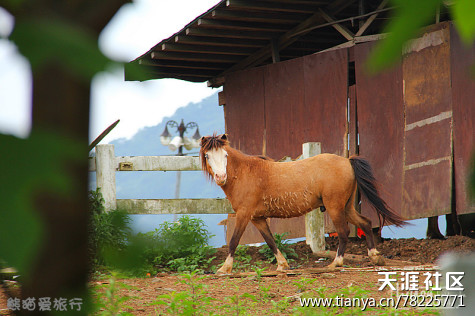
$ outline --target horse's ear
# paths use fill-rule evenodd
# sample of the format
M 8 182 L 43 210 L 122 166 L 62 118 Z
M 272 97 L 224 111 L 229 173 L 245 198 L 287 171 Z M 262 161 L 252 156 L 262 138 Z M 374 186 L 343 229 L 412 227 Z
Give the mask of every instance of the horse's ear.
M 204 141 L 206 137 L 204 136 L 203 135 L 200 139 L 200 146 L 202 146 Z
M 228 139 L 227 134 L 223 134 L 219 137 L 221 138 L 219 139 L 226 140 Z

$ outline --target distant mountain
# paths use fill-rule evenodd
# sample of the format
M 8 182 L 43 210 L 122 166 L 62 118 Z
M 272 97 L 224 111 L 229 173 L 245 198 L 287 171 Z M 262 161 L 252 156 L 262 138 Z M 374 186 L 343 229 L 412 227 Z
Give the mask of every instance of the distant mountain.
M 110 142 L 115 145 L 115 156 L 146 156 L 169 155 L 175 154 L 160 143 L 160 136 L 164 130 L 166 122 L 173 120 L 179 123 L 184 119 L 185 124 L 192 121 L 198 124 L 201 135 L 209 135 L 214 132 L 224 133 L 225 129 L 223 108 L 218 105 L 218 95 L 216 93 L 198 103 L 192 103 L 180 108 L 170 117 L 166 117 L 156 126 L 142 128 L 130 139 L 120 139 Z M 175 198 L 176 172 L 116 172 L 116 179 L 117 199 L 142 199 Z M 215 185 L 206 180 L 202 172 L 188 171 L 181 173 L 180 198 L 205 198 L 224 197 L 223 192 Z M 184 153 L 191 153 L 197 157 L 199 149 L 195 148 L 190 151 L 184 149 Z M 195 134 L 195 129 L 185 132 L 185 136 L 191 137 Z M 169 127 L 169 131 L 172 135 L 176 135 L 177 131 Z

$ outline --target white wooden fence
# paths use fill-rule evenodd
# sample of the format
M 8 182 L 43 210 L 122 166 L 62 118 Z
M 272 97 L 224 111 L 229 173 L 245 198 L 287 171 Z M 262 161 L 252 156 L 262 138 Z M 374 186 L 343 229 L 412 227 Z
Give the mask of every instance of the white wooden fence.
M 105 203 L 106 211 L 118 208 L 125 210 L 131 214 L 228 214 L 233 212 L 231 205 L 227 199 L 117 199 L 115 175 L 116 171 L 201 171 L 201 164 L 198 157 L 188 156 L 126 156 L 116 157 L 114 153 L 114 145 L 110 144 L 96 145 L 96 156 L 89 161 L 89 171 L 96 171 L 96 184 L 101 190 Z M 325 250 L 324 233 L 324 222 L 323 215 L 318 209 L 306 214 L 305 223 L 307 244 L 311 246 L 313 252 Z M 321 153 L 320 143 L 304 143 L 303 148 L 303 154 L 299 159 L 307 158 Z

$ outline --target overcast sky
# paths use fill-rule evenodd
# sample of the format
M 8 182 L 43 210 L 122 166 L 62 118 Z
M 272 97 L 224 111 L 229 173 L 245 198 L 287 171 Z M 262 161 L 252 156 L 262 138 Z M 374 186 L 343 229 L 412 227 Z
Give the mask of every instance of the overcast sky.
M 120 123 L 103 142 L 107 142 L 120 137 L 130 137 L 142 127 L 155 125 L 161 121 L 163 117 L 173 114 L 177 108 L 192 102 L 197 102 L 218 91 L 207 87 L 205 83 L 192 83 L 171 79 L 152 80 L 144 82 L 124 82 L 122 69 L 117 69 L 110 72 L 98 74 L 92 81 L 90 135 L 91 140 L 97 136 L 108 126 L 119 118 Z M 195 18 L 216 4 L 220 0 L 181 0 L 177 1 L 153 0 L 134 0 L 133 2 L 122 7 L 101 34 L 99 41 L 100 48 L 108 57 L 120 61 L 130 61 L 143 54 L 160 41 L 174 34 Z M 31 75 L 28 62 L 21 56 L 10 42 L 0 39 L 0 133 L 8 133 L 23 137 L 27 136 L 30 130 L 31 92 Z M 13 19 L 0 8 L 0 37 L 7 37 L 13 26 Z

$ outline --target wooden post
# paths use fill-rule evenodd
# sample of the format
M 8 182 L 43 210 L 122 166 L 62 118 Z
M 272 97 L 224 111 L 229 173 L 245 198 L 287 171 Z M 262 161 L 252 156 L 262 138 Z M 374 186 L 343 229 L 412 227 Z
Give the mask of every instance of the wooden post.
M 105 202 L 104 204 L 106 212 L 113 210 L 117 208 L 116 197 L 116 187 L 115 174 L 116 170 L 115 161 L 114 144 L 102 144 L 96 146 L 96 186 L 101 189 L 102 194 Z
M 325 250 L 324 222 L 324 215 L 318 208 L 306 214 L 305 217 L 306 242 L 311 248 L 314 253 Z M 308 158 L 316 155 L 321 154 L 321 144 L 317 142 L 313 142 L 311 143 L 304 143 L 302 147 L 303 147 L 303 153 L 302 158 Z

